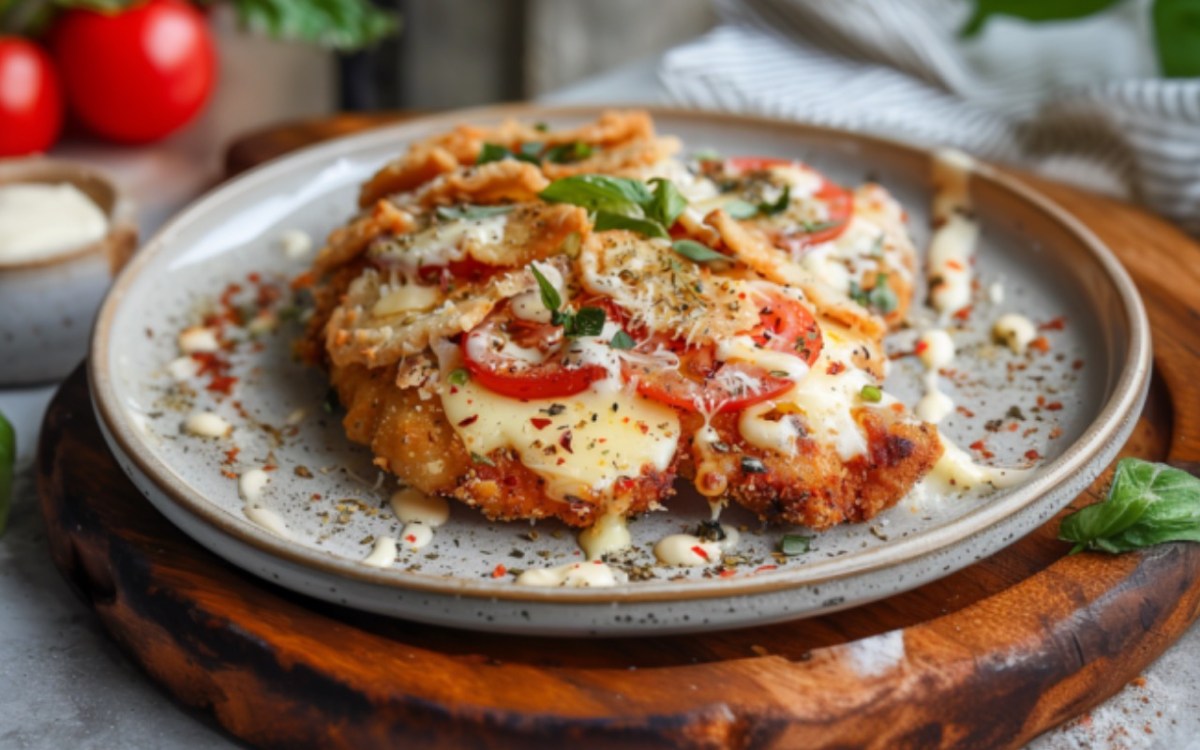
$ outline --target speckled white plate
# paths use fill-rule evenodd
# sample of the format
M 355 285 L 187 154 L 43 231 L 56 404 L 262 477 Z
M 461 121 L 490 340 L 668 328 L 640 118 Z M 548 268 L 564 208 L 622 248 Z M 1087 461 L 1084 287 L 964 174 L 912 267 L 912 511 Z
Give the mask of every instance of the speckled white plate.
M 523 633 L 624 635 L 729 628 L 819 614 L 887 596 L 951 573 L 1000 549 L 1046 521 L 1098 474 L 1121 446 L 1135 421 L 1149 381 L 1150 345 L 1146 317 L 1131 280 L 1097 238 L 1052 203 L 1018 181 L 981 166 L 971 178 L 971 193 L 984 230 L 977 265 L 982 290 L 998 282 L 1006 292 L 999 304 L 980 291 L 970 322 L 957 335 L 960 376 L 945 386 L 965 408 L 942 425 L 960 445 L 985 437 L 996 464 L 1021 465 L 1028 450 L 1045 457 L 1025 483 L 1005 491 L 906 501 L 869 524 L 842 527 L 816 536 L 809 553 L 781 560 L 771 557 L 785 529 L 769 529 L 733 508 L 721 520 L 745 526 L 735 575 L 722 578 L 705 569 L 653 568 L 653 542 L 708 517 L 707 505 L 687 493 L 631 525 L 635 548 L 620 561 L 637 579 L 612 589 L 519 588 L 511 572 L 581 558 L 572 532 L 557 524 L 492 523 L 460 505 L 425 550 L 403 553 L 388 570 L 363 565 L 373 538 L 400 529 L 386 502 L 395 480 L 377 475 L 367 451 L 346 442 L 336 414 L 322 410 L 327 387 L 322 374 L 292 362 L 288 345 L 299 329 L 289 326 L 263 338 L 264 351 L 235 358 L 242 380 L 235 394 L 247 416 L 236 416 L 231 399 L 181 403 L 164 366 L 176 356 L 176 334 L 205 302 L 251 271 L 282 278 L 301 273 L 309 259 L 290 259 L 277 245 L 281 231 L 298 228 L 319 240 L 352 214 L 358 185 L 409 141 L 464 121 L 487 122 L 507 115 L 564 125 L 595 117 L 595 108 L 508 107 L 452 113 L 329 142 L 266 165 L 208 194 L 160 231 L 120 277 L 100 314 L 90 361 L 91 389 L 104 434 L 125 471 L 158 509 L 201 544 L 254 574 L 314 597 L 384 614 L 461 627 Z M 919 248 L 927 241 L 931 156 L 907 145 L 830 130 L 751 118 L 661 110 L 654 112 L 660 132 L 679 134 L 691 150 L 713 148 L 722 153 L 798 157 L 849 185 L 876 178 L 907 208 Z M 1065 315 L 1066 328 L 1047 331 L 1051 353 L 1020 358 L 987 342 L 991 320 L 1006 311 L 1019 311 L 1040 322 Z M 286 539 L 247 520 L 235 481 L 222 474 L 275 464 L 262 501 L 286 525 Z M 211 408 L 239 425 L 232 438 L 208 441 L 180 433 L 183 417 L 192 408 Z M 909 359 L 898 361 L 887 387 L 912 402 L 919 393 L 918 375 Z M 240 449 L 232 465 L 222 465 L 234 444 Z M 1038 396 L 1057 408 L 1039 408 Z M 492 577 L 499 564 L 509 573 Z

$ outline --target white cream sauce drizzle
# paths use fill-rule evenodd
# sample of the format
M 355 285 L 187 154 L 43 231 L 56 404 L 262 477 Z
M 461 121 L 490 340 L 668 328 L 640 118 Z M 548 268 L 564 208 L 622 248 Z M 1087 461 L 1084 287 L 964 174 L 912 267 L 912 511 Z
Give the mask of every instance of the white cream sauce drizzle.
M 998 489 L 1002 489 L 1016 485 L 1028 478 L 1033 470 L 1026 468 L 1013 468 L 991 467 L 975 463 L 968 454 L 943 435 L 939 436 L 945 451 L 923 482 L 942 494 L 967 491 L 983 484 L 988 484 Z
M 993 325 L 992 333 L 994 338 L 1008 346 L 1015 353 L 1020 354 L 1024 352 L 1037 335 L 1037 329 L 1033 322 L 1026 316 L 1016 313 L 1008 313 L 998 318 Z
M 397 555 L 397 542 L 395 538 L 390 536 L 380 536 L 375 540 L 373 548 L 370 554 L 362 560 L 363 564 L 374 567 L 383 568 L 389 567 L 395 562 Z
M 275 511 L 267 508 L 256 506 L 246 506 L 243 510 L 248 519 L 265 530 L 285 539 L 292 539 L 293 535 L 281 516 Z
M 615 586 L 628 580 L 625 573 L 599 560 L 585 562 L 574 562 L 556 566 L 525 570 L 516 578 L 515 585 L 542 587 L 592 588 Z
M 440 497 L 425 494 L 414 488 L 403 488 L 393 493 L 389 502 L 394 514 L 404 524 L 399 540 L 405 548 L 412 550 L 420 549 L 430 544 L 434 536 L 434 529 L 443 525 L 448 521 L 450 510 L 448 501 Z
M 931 238 L 928 255 L 928 273 L 930 284 L 930 299 L 934 308 L 946 318 L 970 305 L 975 248 L 979 234 L 979 226 L 973 217 L 969 191 L 969 180 L 975 163 L 970 156 L 955 150 L 940 150 L 933 155 L 933 177 L 936 191 L 933 198 L 932 215 L 937 227 Z
M 739 533 L 736 528 L 722 524 L 721 528 L 725 535 L 724 539 L 717 541 L 707 541 L 690 534 L 673 534 L 660 539 L 654 547 L 654 553 L 659 562 L 665 565 L 679 567 L 690 567 L 721 564 L 723 553 L 734 550 L 739 542 Z
M 937 371 L 952 364 L 955 354 L 955 346 L 949 334 L 943 329 L 931 329 L 922 333 L 917 342 L 919 352 L 918 356 L 926 369 L 923 378 L 925 393 L 916 406 L 915 413 L 920 419 L 933 424 L 938 424 L 953 411 L 955 405 L 952 398 L 940 390 Z
M 186 432 L 197 437 L 214 438 L 222 437 L 230 433 L 232 428 L 229 422 L 213 412 L 198 412 L 190 415 L 186 418 L 183 427 Z
M 260 502 L 264 490 L 270 479 L 269 474 L 261 469 L 251 469 L 242 473 L 238 480 L 238 489 L 240 498 L 245 502 L 252 505 Z
M 582 531 L 578 536 L 578 541 L 589 561 L 599 560 L 604 555 L 620 551 L 631 546 L 632 540 L 626 519 L 621 512 L 610 512 L 603 515 L 590 527 Z

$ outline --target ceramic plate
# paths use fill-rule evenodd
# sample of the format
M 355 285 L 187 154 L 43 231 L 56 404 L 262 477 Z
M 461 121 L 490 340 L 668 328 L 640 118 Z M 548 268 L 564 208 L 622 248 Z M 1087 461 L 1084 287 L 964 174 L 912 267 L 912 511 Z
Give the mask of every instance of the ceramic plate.
M 790 557 L 774 554 L 785 529 L 767 528 L 734 508 L 721 518 L 743 528 L 732 574 L 713 568 L 654 567 L 652 545 L 663 536 L 693 527 L 710 512 L 702 500 L 682 493 L 669 508 L 631 523 L 635 547 L 616 563 L 631 574 L 631 581 L 613 588 L 529 588 L 512 582 L 519 570 L 582 559 L 572 532 L 556 523 L 494 523 L 459 505 L 425 549 L 404 552 L 386 569 L 364 565 L 376 538 L 402 530 L 387 503 L 396 481 L 377 473 L 366 450 L 346 442 L 336 410 L 327 412 L 325 376 L 293 361 L 289 351 L 300 325 L 288 322 L 238 347 L 232 374 L 239 378 L 231 396 L 221 399 L 202 388 L 182 395 L 167 365 L 178 356 L 176 336 L 234 282 L 246 288 L 299 274 L 310 261 L 282 250 L 281 234 L 297 229 L 319 240 L 353 213 L 358 185 L 410 141 L 464 122 L 484 123 L 510 115 L 564 126 L 595 117 L 599 109 L 513 107 L 452 113 L 329 142 L 270 163 L 217 189 L 172 221 L 147 244 L 119 279 L 100 314 L 90 362 L 91 389 L 105 436 L 125 471 L 158 509 L 203 545 L 254 574 L 310 596 L 383 614 L 460 627 L 524 633 L 621 635 L 719 629 L 813 615 L 885 597 L 938 578 L 986 557 L 1045 522 L 1097 476 L 1123 443 L 1135 421 L 1149 381 L 1150 353 L 1147 319 L 1129 277 L 1095 237 L 1051 202 L 1016 180 L 979 165 L 969 187 L 983 229 L 977 264 L 979 286 L 971 318 L 956 335 L 958 373 L 943 384 L 963 407 L 941 425 L 960 446 L 983 440 L 992 464 L 1023 465 L 1037 451 L 1039 467 L 1019 485 L 1005 490 L 908 499 L 871 522 L 816 534 L 807 553 Z M 689 150 L 800 158 L 847 185 L 878 179 L 906 206 L 918 248 L 928 240 L 931 155 L 900 143 L 769 120 L 668 110 L 654 111 L 659 131 L 681 135 Z M 1008 311 L 1019 311 L 1046 326 L 1049 352 L 1019 357 L 989 342 L 991 321 Z M 180 430 L 188 412 L 210 408 L 235 426 L 232 437 L 205 441 Z M 238 493 L 238 474 L 263 465 L 272 468 L 254 523 Z M 912 404 L 920 393 L 919 374 L 911 357 L 897 359 L 886 387 Z M 912 345 L 902 331 L 888 345 L 895 351 Z

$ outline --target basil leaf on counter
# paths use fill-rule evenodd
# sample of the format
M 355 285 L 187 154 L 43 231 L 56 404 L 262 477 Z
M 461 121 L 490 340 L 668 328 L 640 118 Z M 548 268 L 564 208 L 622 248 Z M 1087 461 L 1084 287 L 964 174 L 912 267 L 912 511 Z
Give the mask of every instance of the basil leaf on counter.
M 668 238 L 669 234 L 665 228 L 658 222 L 646 219 L 641 219 L 606 211 L 597 211 L 593 225 L 596 231 L 603 231 L 617 229 L 634 231 L 648 237 Z
M 1085 549 L 1113 553 L 1118 553 L 1174 541 L 1200 541 L 1200 480 L 1183 470 L 1134 458 L 1125 458 L 1118 463 L 1106 500 L 1084 508 L 1064 518 L 1060 524 L 1059 539 L 1075 543 L 1072 554 Z
M 727 262 L 732 262 L 734 259 L 716 251 L 694 240 L 682 239 L 674 242 L 671 247 L 676 253 L 694 262 L 703 263 L 718 261 Z

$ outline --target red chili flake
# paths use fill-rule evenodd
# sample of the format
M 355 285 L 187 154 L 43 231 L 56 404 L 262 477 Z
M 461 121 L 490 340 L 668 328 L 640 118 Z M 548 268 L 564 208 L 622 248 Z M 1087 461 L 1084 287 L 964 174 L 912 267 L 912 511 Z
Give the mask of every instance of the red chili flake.
M 265 472 L 269 472 L 277 470 L 279 466 L 272 464 L 264 465 L 262 470 Z
M 1038 460 L 1041 457 L 1039 451 L 1032 449 L 1025 452 L 1024 456 L 1028 459 L 1032 461 Z
M 774 570 L 775 570 L 779 567 L 777 565 L 770 564 L 757 567 L 753 572 L 756 573 L 764 572 Z
M 225 452 L 225 464 L 232 464 L 235 462 L 238 455 L 240 451 L 239 447 L 236 446 L 226 451 Z
M 457 424 L 461 427 L 465 427 L 470 425 L 477 421 L 479 415 L 472 415 L 461 420 Z
M 1008 430 L 1010 432 L 1015 432 L 1019 429 L 1019 425 L 1015 422 L 1009 423 Z
M 258 272 L 252 272 L 247 275 L 247 280 L 254 284 L 258 284 L 261 278 Z
M 985 441 L 981 439 L 974 442 L 969 445 L 970 449 L 978 451 L 985 451 L 986 447 Z
M 1048 339 L 1042 335 L 1029 342 L 1029 348 L 1030 348 L 1043 353 L 1050 351 L 1051 345 Z
M 689 550 L 706 561 L 710 561 L 711 559 L 708 553 L 699 545 L 695 545 Z
M 236 383 L 238 379 L 232 376 L 214 375 L 206 388 L 209 391 L 216 392 L 228 395 L 232 392 L 232 388 Z
M 506 567 L 502 564 L 497 564 L 491 574 L 492 578 L 501 578 L 507 575 L 507 571 Z
M 1039 395 L 1036 400 L 1038 407 L 1042 407 L 1046 405 L 1046 399 L 1044 395 Z
M 566 462 L 565 458 L 559 457 L 556 462 L 556 465 L 560 466 L 565 464 Z
M 319 501 L 322 497 L 323 496 L 319 493 L 312 493 L 314 494 L 310 495 L 310 500 L 315 501 Z
M 614 495 L 621 496 L 630 493 L 633 489 L 635 485 L 634 480 L 628 477 L 620 477 L 614 484 Z
M 1049 439 L 1058 439 L 1063 433 L 1062 427 L 1055 427 L 1049 434 Z
M 622 419 L 622 423 L 624 424 L 628 424 L 631 420 L 630 421 L 630 417 L 627 416 Z
M 553 423 L 551 419 L 539 417 L 534 417 L 529 419 L 531 423 L 536 429 L 541 430 Z
M 450 394 L 453 395 L 458 393 L 458 388 L 455 386 L 451 386 L 450 390 Z
M 559 440 L 559 445 L 569 453 L 573 454 L 572 443 L 572 432 L 568 430 L 562 433 Z
M 637 426 L 643 434 L 648 434 L 649 430 L 649 425 L 642 421 L 637 422 Z
M 832 375 L 836 375 L 840 373 L 846 369 L 844 363 L 837 361 L 834 362 L 831 362 L 827 368 L 827 374 Z
M 1065 316 L 1059 316 L 1037 326 L 1039 330 L 1053 330 L 1055 331 L 1064 330 L 1066 322 Z
M 972 306 L 967 306 L 954 313 L 953 318 L 960 321 L 964 321 L 968 320 L 972 312 Z
M 227 470 L 222 470 L 221 473 L 225 478 L 232 479 L 238 479 L 238 474 Z
M 959 262 L 955 260 L 947 260 L 945 263 L 946 267 L 959 271 L 963 270 L 963 265 Z
M 736 570 L 729 568 L 723 568 L 719 573 L 720 578 L 728 578 L 736 575 Z
M 415 544 L 417 540 L 416 536 L 413 534 L 409 534 L 404 537 L 404 539 L 409 542 Z
M 1076 359 L 1072 364 L 1072 368 L 1075 370 L 1081 370 L 1084 366 L 1084 361 L 1081 359 Z
M 927 350 L 929 346 L 928 342 L 924 340 L 917 340 L 914 350 L 915 354 L 920 354 Z
M 963 406 L 959 405 L 956 407 L 956 411 L 963 415 L 964 417 L 969 418 L 975 418 L 975 413 Z
M 1063 405 L 1060 401 L 1055 401 L 1046 404 L 1045 408 L 1050 411 L 1059 411 L 1063 409 Z

